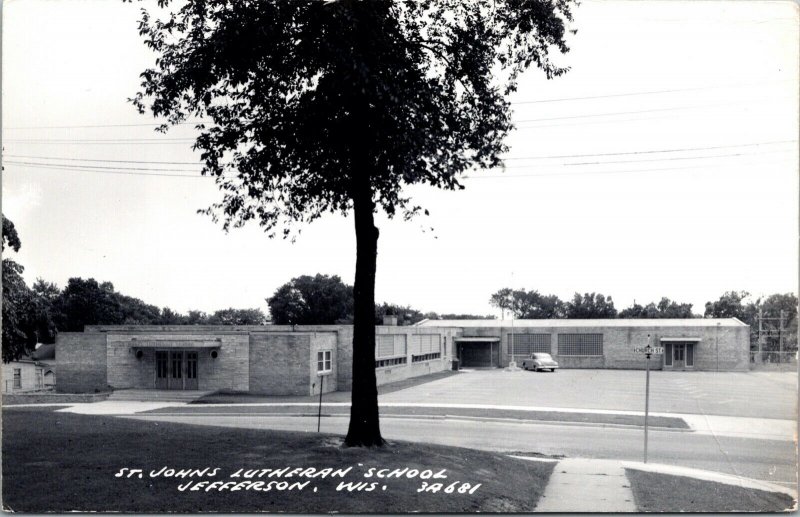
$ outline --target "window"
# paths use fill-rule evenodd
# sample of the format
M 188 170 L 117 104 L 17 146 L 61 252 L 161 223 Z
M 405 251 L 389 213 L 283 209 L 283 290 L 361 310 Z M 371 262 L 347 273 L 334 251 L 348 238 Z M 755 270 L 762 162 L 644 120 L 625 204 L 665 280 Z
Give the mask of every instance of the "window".
M 412 358 L 412 362 L 418 362 L 427 361 L 440 358 L 442 354 L 441 338 L 439 334 L 419 334 L 410 337 L 410 345 Z
M 407 363 L 407 359 L 404 355 L 403 357 L 398 357 L 386 359 L 382 359 L 376 360 L 375 365 L 376 368 L 379 368 Z
M 21 389 L 21 368 L 14 368 L 13 371 L 13 388 L 16 389 Z
M 584 333 L 582 334 L 558 334 L 558 354 L 561 356 L 603 356 L 603 334 L 594 334 Z
M 376 356 L 375 367 L 379 368 L 407 363 L 406 350 L 406 338 L 405 334 L 382 334 L 376 336 Z
M 551 353 L 551 334 L 547 333 L 545 334 L 509 334 L 509 337 L 513 336 L 513 354 L 529 356 L 530 354 L 539 352 L 544 353 Z M 509 339 L 507 345 L 507 353 L 512 354 L 511 339 Z
M 440 352 L 432 353 L 417 355 L 412 355 L 412 362 L 420 362 L 438 359 L 442 356 Z
M 319 351 L 317 355 L 317 373 L 326 373 L 332 371 L 332 353 L 329 349 L 325 351 Z

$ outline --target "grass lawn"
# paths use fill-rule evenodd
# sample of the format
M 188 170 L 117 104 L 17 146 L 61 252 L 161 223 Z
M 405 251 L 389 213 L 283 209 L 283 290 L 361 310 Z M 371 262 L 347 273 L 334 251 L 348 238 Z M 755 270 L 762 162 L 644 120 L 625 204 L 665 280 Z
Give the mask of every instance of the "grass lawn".
M 298 513 L 509 512 L 533 511 L 552 471 L 554 463 L 530 462 L 468 449 L 396 442 L 379 449 L 343 448 L 339 437 L 329 435 L 208 427 L 70 414 L 38 409 L 8 409 L 3 411 L 3 508 L 27 513 L 79 511 L 168 512 L 281 512 Z M 177 477 L 150 476 L 165 467 L 176 469 L 219 469 L 213 477 L 209 470 L 204 477 Z M 377 470 L 367 479 L 371 469 L 412 469 L 423 473 L 412 479 L 377 479 Z M 281 477 L 231 478 L 238 469 L 286 469 Z M 199 485 L 200 491 L 190 490 L 203 482 L 230 481 L 250 483 L 219 490 L 219 485 Z M 345 469 L 352 467 L 343 477 L 310 477 L 327 469 Z M 116 477 L 122 468 L 143 470 L 142 477 Z M 336 490 L 342 482 L 362 485 L 362 491 Z M 439 492 L 418 492 L 425 482 L 429 485 L 442 482 Z M 419 479 L 444 470 L 445 479 Z M 463 482 L 471 484 L 466 493 L 457 493 Z M 295 468 L 304 468 L 306 474 L 287 475 Z M 456 489 L 446 494 L 446 488 L 456 482 Z
M 426 416 L 435 418 L 444 415 L 471 418 L 482 418 L 560 422 L 644 426 L 644 415 L 636 415 L 566 412 L 539 410 L 516 410 L 465 408 L 453 408 L 401 407 L 389 406 L 380 408 L 381 415 Z M 190 405 L 185 407 L 165 407 L 141 413 L 144 414 L 266 414 L 302 416 L 318 416 L 317 407 L 280 406 L 212 406 Z M 676 417 L 650 416 L 647 423 L 654 428 L 689 429 L 688 425 L 682 418 Z M 350 407 L 323 406 L 322 417 L 336 415 L 350 415 Z
M 637 507 L 640 512 L 654 511 L 665 512 L 778 512 L 793 508 L 794 500 L 785 494 L 746 488 L 685 477 L 653 473 L 626 468 L 626 474 L 630 482 Z

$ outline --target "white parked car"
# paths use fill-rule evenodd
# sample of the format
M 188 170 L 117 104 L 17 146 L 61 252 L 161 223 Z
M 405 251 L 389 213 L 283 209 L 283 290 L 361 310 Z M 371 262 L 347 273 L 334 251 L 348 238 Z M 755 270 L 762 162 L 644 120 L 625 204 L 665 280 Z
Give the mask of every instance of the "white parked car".
M 530 357 L 523 360 L 522 364 L 522 368 L 526 370 L 535 370 L 533 371 L 549 370 L 554 373 L 559 367 L 558 363 L 547 353 L 533 353 Z

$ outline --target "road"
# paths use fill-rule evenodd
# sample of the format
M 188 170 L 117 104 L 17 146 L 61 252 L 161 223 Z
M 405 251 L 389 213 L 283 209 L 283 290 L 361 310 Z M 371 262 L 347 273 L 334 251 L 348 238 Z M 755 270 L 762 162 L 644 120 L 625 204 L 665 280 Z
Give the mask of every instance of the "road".
M 381 422 L 382 432 L 387 439 L 416 441 L 503 452 L 519 451 L 576 457 L 642 461 L 643 431 L 639 429 L 577 425 L 543 424 L 527 422 L 486 421 L 446 417 L 430 418 L 389 417 L 383 416 Z M 651 430 L 649 445 L 649 461 L 728 473 L 796 487 L 796 453 L 794 443 L 786 441 L 740 438 L 685 432 Z M 125 417 L 151 421 L 165 421 L 205 425 L 315 432 L 317 427 L 316 418 L 245 414 L 225 415 L 162 415 L 151 413 Z M 344 435 L 347 429 L 348 417 L 330 416 L 322 419 L 322 432 Z

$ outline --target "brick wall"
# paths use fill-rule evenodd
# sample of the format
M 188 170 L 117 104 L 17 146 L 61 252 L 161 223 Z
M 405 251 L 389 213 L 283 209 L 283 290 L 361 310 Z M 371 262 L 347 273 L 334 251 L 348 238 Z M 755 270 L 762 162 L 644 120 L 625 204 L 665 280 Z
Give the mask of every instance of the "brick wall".
M 194 332 L 194 328 L 188 333 L 184 327 L 184 332 L 143 332 L 109 333 L 107 354 L 108 380 L 109 385 L 117 389 L 129 388 L 150 389 L 155 388 L 155 350 L 160 349 L 165 350 L 182 349 L 198 351 L 198 390 L 248 391 L 249 382 L 249 339 L 247 333 L 219 332 Z M 211 348 L 193 348 L 193 342 L 215 345 L 218 355 L 216 359 L 211 357 Z M 143 358 L 137 359 L 135 353 L 137 349 L 143 351 Z M 138 348 L 139 343 L 147 341 L 147 347 Z
M 106 391 L 108 388 L 106 362 L 106 334 L 98 333 L 70 333 L 62 332 L 56 336 L 56 366 L 58 374 L 56 390 L 63 393 L 85 393 L 99 391 Z
M 716 370 L 718 355 L 719 371 L 745 371 L 749 369 L 749 326 L 716 326 L 710 324 L 706 326 L 665 327 L 656 325 L 648 327 L 566 327 L 524 327 L 515 329 L 514 334 L 530 333 L 534 334 L 549 333 L 551 337 L 551 354 L 561 367 L 574 368 L 646 369 L 645 357 L 642 353 L 634 352 L 634 348 L 647 346 L 649 333 L 652 346 L 662 346 L 661 337 L 701 339 L 694 345 L 694 370 Z M 603 357 L 595 356 L 586 357 L 558 355 L 558 337 L 559 333 L 603 333 Z M 510 358 L 508 351 L 510 328 L 497 328 L 465 329 L 465 336 L 495 336 L 502 335 L 502 364 L 507 365 Z M 663 354 L 652 354 L 650 362 L 650 369 L 665 369 Z M 518 363 L 522 357 L 517 355 Z
M 252 332 L 249 338 L 249 391 L 253 393 L 275 395 L 310 395 L 311 376 L 310 367 L 312 333 Z

